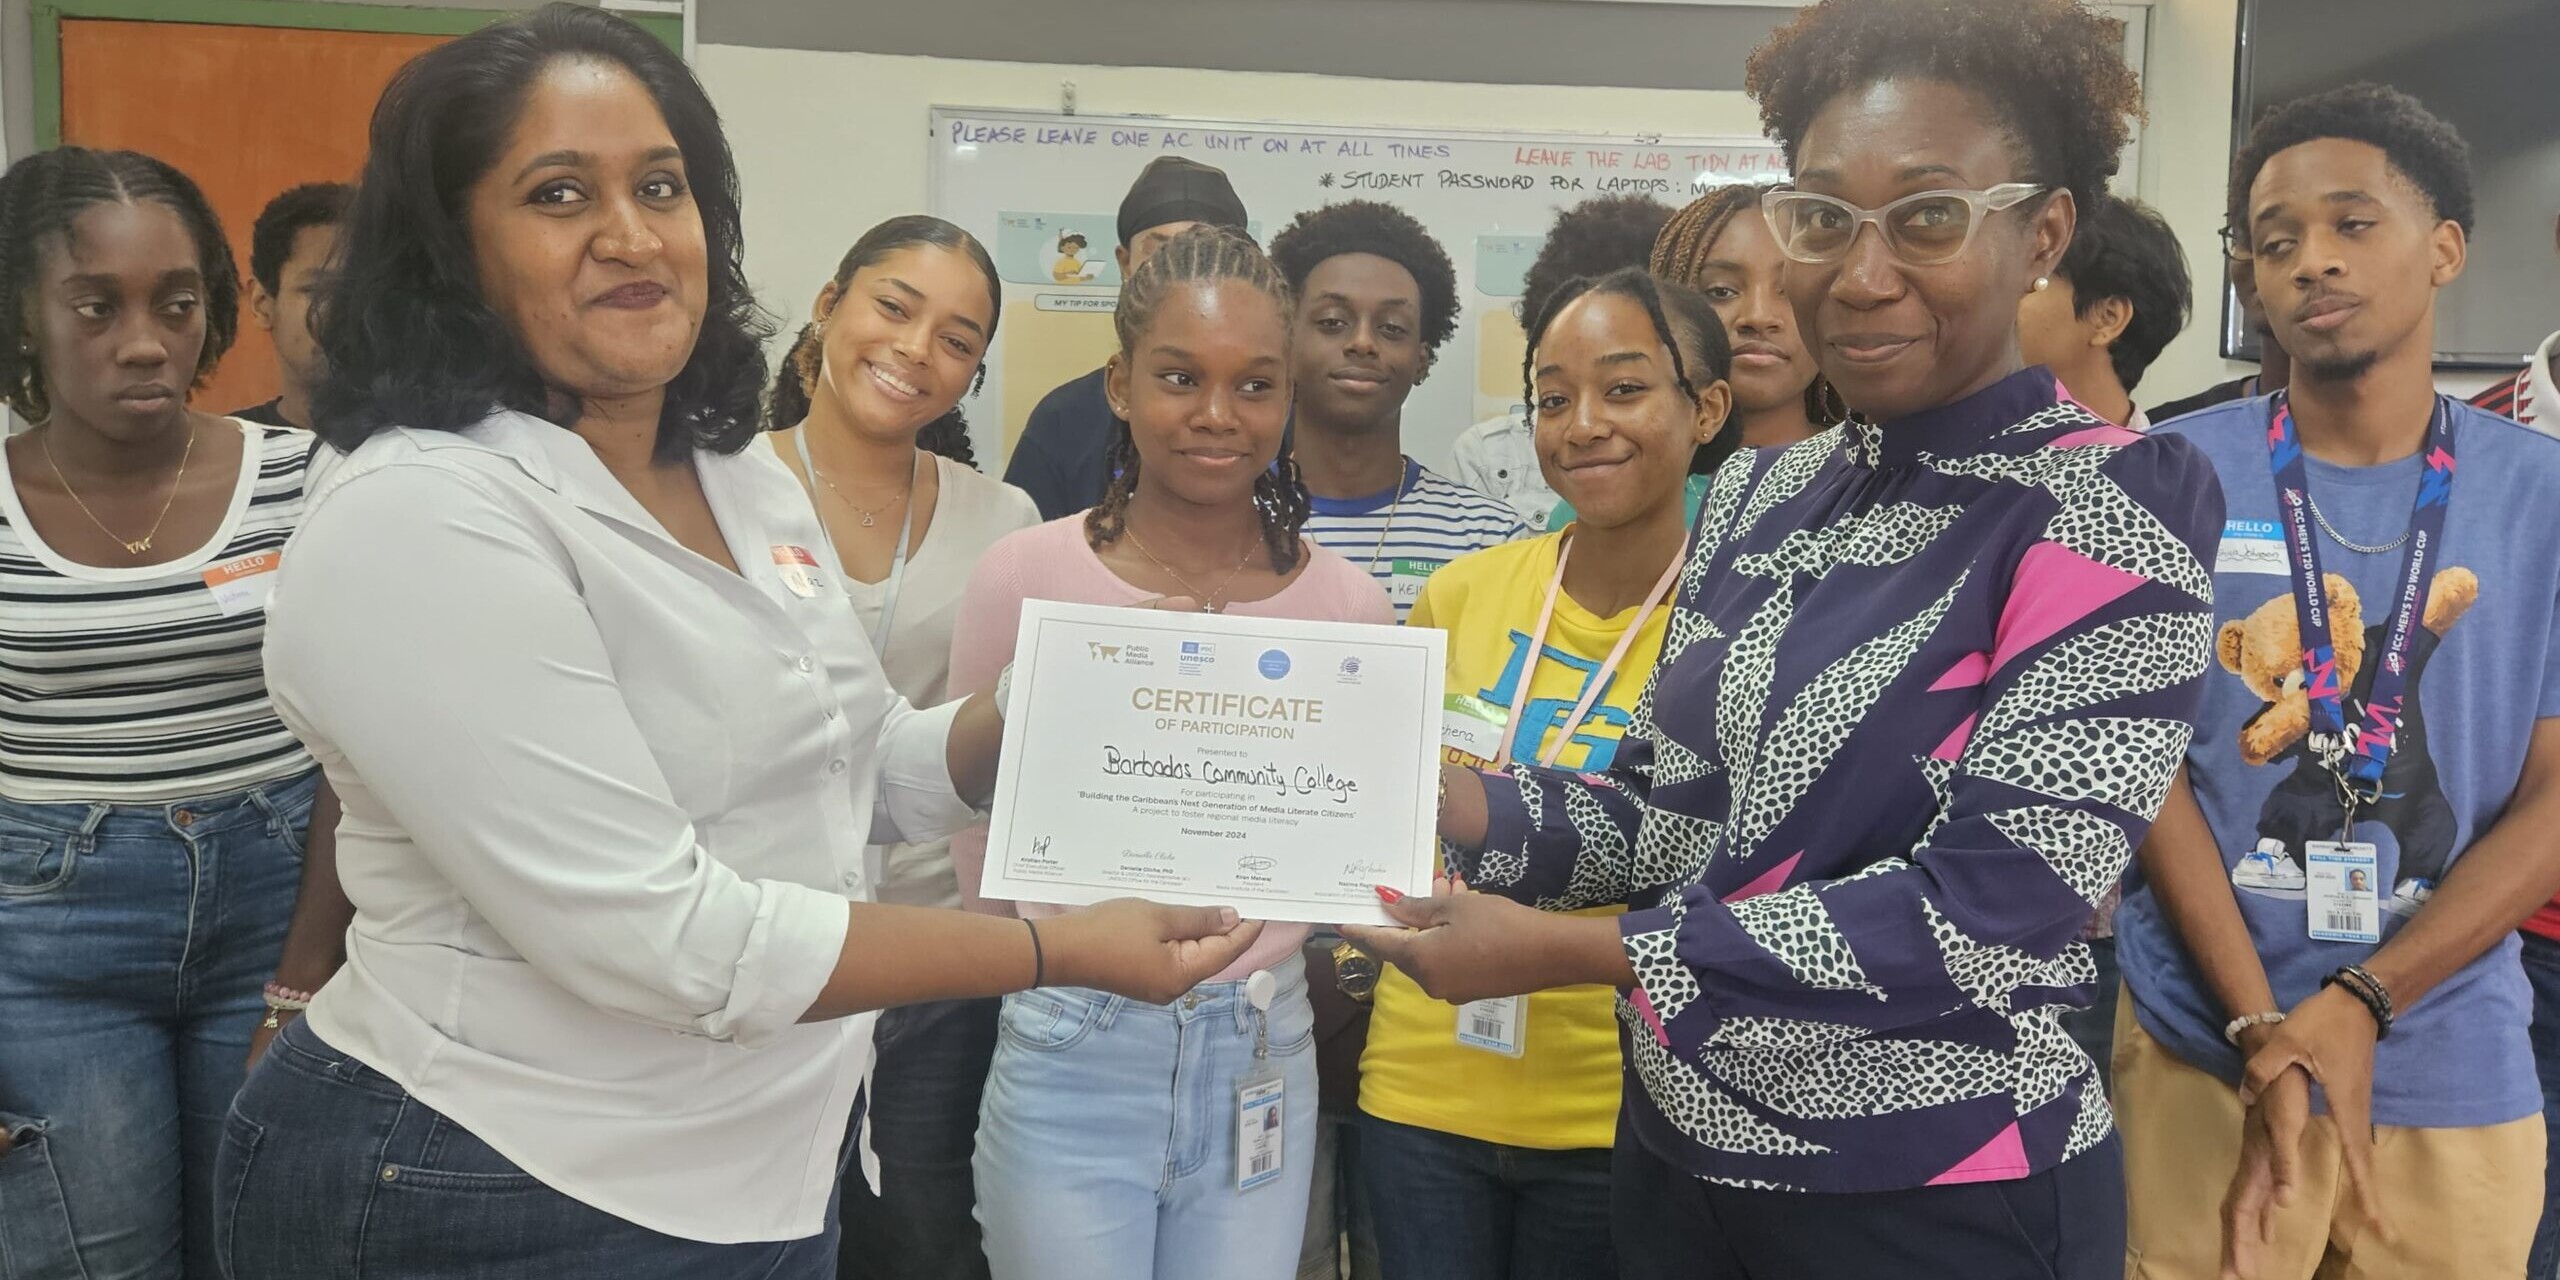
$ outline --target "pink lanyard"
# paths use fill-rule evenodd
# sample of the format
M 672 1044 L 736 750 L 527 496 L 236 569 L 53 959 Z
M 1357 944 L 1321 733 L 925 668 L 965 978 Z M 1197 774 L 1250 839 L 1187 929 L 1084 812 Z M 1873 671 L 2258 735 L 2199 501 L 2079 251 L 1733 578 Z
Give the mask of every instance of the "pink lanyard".
M 1634 621 L 1624 630 L 1602 665 L 1586 684 L 1585 692 L 1537 761 L 1540 767 L 1551 767 L 1588 714 L 1656 606 L 1667 597 L 1683 566 L 1684 557 L 1676 553 L 1643 603 Z M 1556 574 L 1545 597 L 1523 663 L 1493 768 L 1507 768 L 1551 621 L 1572 546 L 1570 538 L 1560 546 Z

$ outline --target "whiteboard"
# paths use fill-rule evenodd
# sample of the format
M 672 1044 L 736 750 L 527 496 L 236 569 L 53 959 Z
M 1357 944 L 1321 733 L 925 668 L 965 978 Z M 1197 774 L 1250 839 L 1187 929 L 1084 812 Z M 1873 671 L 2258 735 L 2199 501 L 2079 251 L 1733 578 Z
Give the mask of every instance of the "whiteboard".
M 1436 235 L 1457 268 L 1459 327 L 1407 404 L 1401 425 L 1406 452 L 1445 473 L 1456 436 L 1477 420 L 1518 409 L 1523 338 L 1513 309 L 1523 276 L 1559 209 L 1603 193 L 1648 193 L 1676 208 L 1716 184 L 1783 177 L 1782 153 L 1765 139 L 1435 131 L 933 107 L 929 183 L 931 210 L 976 234 L 991 250 L 1003 279 L 1003 318 L 989 352 L 986 390 L 967 404 L 980 457 L 1004 457 L 1033 407 L 1052 387 L 1097 368 L 1117 346 L 1110 319 L 1120 281 L 1113 260 L 1119 202 L 1144 165 L 1158 155 L 1183 155 L 1225 169 L 1247 208 L 1252 234 L 1264 243 L 1301 210 L 1349 198 L 1383 199 L 1409 211 Z

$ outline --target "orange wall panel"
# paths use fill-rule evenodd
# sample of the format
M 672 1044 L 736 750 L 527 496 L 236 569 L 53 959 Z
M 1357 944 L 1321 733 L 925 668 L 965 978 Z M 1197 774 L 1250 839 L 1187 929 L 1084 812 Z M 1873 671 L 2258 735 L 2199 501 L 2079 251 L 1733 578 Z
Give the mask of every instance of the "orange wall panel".
M 362 165 L 371 110 L 383 87 L 405 61 L 449 37 L 367 32 L 66 18 L 61 23 L 62 135 L 67 144 L 144 151 L 178 166 L 204 188 L 230 239 L 243 281 L 240 337 L 195 405 L 207 411 L 226 412 L 271 399 L 279 388 L 271 346 L 248 309 L 250 234 L 256 215 L 275 194 L 304 181 L 352 181 Z

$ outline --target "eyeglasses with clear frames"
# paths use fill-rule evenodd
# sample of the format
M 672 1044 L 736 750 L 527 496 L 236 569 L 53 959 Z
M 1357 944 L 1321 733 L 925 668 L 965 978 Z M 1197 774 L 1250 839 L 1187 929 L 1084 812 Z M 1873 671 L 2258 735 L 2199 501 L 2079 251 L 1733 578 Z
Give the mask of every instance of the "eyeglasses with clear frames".
M 1874 223 L 1890 252 L 1908 266 L 1931 266 L 1949 262 L 1961 255 L 1988 214 L 2011 208 L 2053 189 L 2040 183 L 2003 183 L 1982 191 L 1949 189 L 1915 193 L 1870 210 L 1830 196 L 1788 188 L 1774 188 L 1763 196 L 1763 214 L 1783 254 L 1805 264 L 1828 264 L 1845 259 L 1864 224 Z

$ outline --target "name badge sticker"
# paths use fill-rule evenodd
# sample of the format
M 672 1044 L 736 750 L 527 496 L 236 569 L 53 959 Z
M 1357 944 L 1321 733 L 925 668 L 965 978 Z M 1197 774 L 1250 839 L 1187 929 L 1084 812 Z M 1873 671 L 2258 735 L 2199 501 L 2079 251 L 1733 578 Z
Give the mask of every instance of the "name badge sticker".
M 1424 583 L 1447 562 L 1425 559 L 1398 559 L 1390 562 L 1389 594 L 1392 602 L 1399 605 L 1409 605 L 1418 599 Z
M 2214 571 L 2218 574 L 2252 574 L 2285 576 L 2291 573 L 2281 532 L 2275 520 L 2227 519 L 2217 550 Z
M 2370 843 L 2309 842 L 2306 846 L 2308 933 L 2313 940 L 2379 944 L 2378 847 Z
M 813 554 L 806 548 L 791 544 L 777 544 L 771 547 L 771 554 L 782 582 L 796 596 L 804 599 L 813 598 L 817 595 L 819 566 Z
M 242 556 L 207 567 L 202 577 L 220 613 L 227 618 L 265 609 L 275 582 L 275 573 L 281 564 L 281 551 L 266 551 Z
M 1507 710 L 1479 698 L 1466 695 L 1445 695 L 1442 722 L 1442 744 L 1444 749 L 1466 758 L 1459 762 L 1483 768 L 1494 763 L 1508 718 Z

